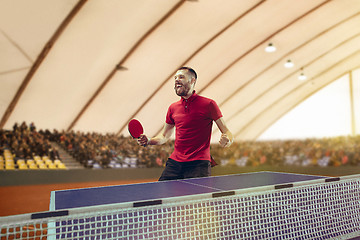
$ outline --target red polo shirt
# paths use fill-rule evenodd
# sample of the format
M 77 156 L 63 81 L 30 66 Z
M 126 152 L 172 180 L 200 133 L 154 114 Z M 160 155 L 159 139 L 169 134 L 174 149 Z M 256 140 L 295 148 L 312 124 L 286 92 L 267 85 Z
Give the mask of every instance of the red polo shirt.
M 192 96 L 188 99 L 182 99 L 177 102 L 171 104 L 168 110 L 166 118 L 166 123 L 176 126 L 176 132 L 174 150 L 170 157 L 170 158 L 180 162 L 186 162 L 196 160 L 210 160 L 210 142 L 213 122 L 223 116 L 218 106 L 215 101 L 198 95 L 194 92 Z

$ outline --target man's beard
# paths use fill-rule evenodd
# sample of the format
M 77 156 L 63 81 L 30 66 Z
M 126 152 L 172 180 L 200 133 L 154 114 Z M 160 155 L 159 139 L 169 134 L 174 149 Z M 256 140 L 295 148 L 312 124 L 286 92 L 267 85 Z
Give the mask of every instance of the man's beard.
M 177 95 L 181 97 L 183 96 L 187 96 L 187 95 L 189 91 L 189 89 L 187 87 L 183 86 L 178 88 L 176 87 L 174 88 Z

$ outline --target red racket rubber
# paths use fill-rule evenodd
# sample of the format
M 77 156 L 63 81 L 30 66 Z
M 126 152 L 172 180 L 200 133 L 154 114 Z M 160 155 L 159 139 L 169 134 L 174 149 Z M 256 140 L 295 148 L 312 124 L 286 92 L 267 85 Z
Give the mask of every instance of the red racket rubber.
M 143 129 L 142 125 L 138 120 L 134 119 L 132 119 L 128 124 L 128 128 L 130 135 L 134 138 L 139 138 L 142 133 L 143 135 Z

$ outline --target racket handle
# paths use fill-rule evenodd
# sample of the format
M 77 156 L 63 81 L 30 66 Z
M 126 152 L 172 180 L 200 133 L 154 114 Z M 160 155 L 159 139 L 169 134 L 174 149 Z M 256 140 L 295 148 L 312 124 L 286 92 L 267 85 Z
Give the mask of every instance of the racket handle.
M 150 141 L 146 135 L 141 135 L 138 139 L 138 142 L 141 146 L 146 147 L 148 145 L 149 141 Z M 139 141 L 140 140 L 145 140 L 144 138 L 146 138 L 146 139 L 146 143 L 143 143 Z

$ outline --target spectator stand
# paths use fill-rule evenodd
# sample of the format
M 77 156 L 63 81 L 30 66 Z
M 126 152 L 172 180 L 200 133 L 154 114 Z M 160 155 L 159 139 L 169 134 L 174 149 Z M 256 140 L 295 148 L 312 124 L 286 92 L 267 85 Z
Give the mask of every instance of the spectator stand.
M 24 121 L 21 125 L 14 124 L 13 130 L 0 130 L 0 169 L 4 170 L 27 169 L 61 169 L 88 168 L 93 169 L 142 168 L 163 167 L 167 159 L 173 150 L 174 141 L 171 141 L 161 146 L 151 146 L 143 147 L 130 137 L 119 136 L 112 134 L 89 133 L 70 131 L 69 132 L 54 130 L 37 131 L 36 126 L 32 123 L 28 127 Z M 211 145 L 211 154 L 221 167 L 231 166 L 244 167 L 270 166 L 277 167 L 287 166 L 316 167 L 360 166 L 360 136 L 346 136 L 333 138 L 277 141 L 251 141 L 235 142 L 228 148 L 223 148 L 216 144 Z
M 13 127 L 13 131 L 0 129 L 0 170 L 54 170 L 52 169 L 63 170 L 68 168 L 61 160 L 56 149 L 52 147 L 47 136 L 42 133 L 36 131 L 35 125 L 32 122 L 29 127 L 24 121 L 19 127 L 16 123 Z

